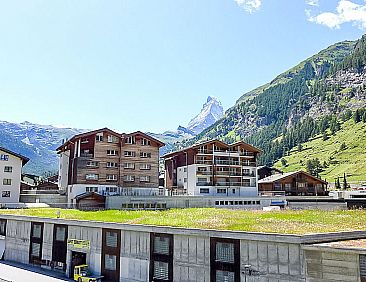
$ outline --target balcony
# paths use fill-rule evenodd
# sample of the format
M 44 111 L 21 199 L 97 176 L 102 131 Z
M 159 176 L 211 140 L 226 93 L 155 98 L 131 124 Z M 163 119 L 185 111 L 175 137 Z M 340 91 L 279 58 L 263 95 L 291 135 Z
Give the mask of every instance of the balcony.
M 239 161 L 223 160 L 215 160 L 215 164 L 218 165 L 227 165 L 240 166 L 240 162 Z
M 93 154 L 89 153 L 80 153 L 80 157 L 85 158 L 92 158 L 95 156 Z
M 199 164 L 212 165 L 212 160 L 196 160 L 196 164 Z
M 211 150 L 204 150 L 200 149 L 196 152 L 199 154 L 212 154 L 213 151 Z
M 198 182 L 197 181 L 196 186 L 213 186 L 212 182 Z
M 197 171 L 196 174 L 199 175 L 212 175 L 212 171 Z
M 254 153 L 252 152 L 247 151 L 243 152 L 240 152 L 240 156 L 254 156 Z
M 256 175 L 253 171 L 252 173 L 243 173 L 242 176 L 245 177 L 256 177 Z
M 227 171 L 216 171 L 216 176 L 228 176 L 240 177 L 243 175 L 239 172 Z
M 251 167 L 256 167 L 257 166 L 256 162 L 242 162 L 242 166 Z

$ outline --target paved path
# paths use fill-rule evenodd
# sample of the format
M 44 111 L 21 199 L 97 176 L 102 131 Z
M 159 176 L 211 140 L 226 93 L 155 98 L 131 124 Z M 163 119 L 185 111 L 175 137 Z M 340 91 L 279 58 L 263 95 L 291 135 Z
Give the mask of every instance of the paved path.
M 0 261 L 0 282 L 51 282 L 72 281 L 64 277 L 60 274 L 45 270 L 38 267 L 34 267 L 27 265 L 12 263 L 4 261 Z

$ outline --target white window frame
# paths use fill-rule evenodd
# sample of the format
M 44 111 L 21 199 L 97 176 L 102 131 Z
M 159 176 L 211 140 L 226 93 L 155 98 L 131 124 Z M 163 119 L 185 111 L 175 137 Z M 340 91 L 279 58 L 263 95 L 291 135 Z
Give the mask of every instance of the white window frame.
M 135 181 L 135 177 L 132 175 L 125 175 L 124 177 L 124 181 L 127 182 L 134 182 Z
M 118 150 L 113 149 L 109 149 L 108 151 L 107 149 L 107 156 L 118 156 Z
M 151 141 L 145 138 L 142 138 L 141 141 L 141 145 L 144 146 L 150 146 L 151 145 Z
M 137 154 L 133 151 L 124 151 L 124 156 L 127 157 L 135 157 L 136 155 Z
M 109 181 L 117 181 L 117 175 L 115 174 L 107 174 L 106 176 L 106 180 Z
M 140 176 L 140 182 L 150 182 L 150 176 Z
M 124 169 L 135 169 L 135 164 L 133 163 L 124 163 Z
M 130 137 L 126 137 L 125 142 L 125 144 L 136 144 L 136 140 L 135 136 L 128 136 Z
M 143 163 L 144 164 L 140 164 L 140 170 L 151 170 L 151 164 Z
M 99 175 L 98 174 L 94 174 L 90 173 L 91 174 L 86 174 L 85 177 L 86 180 L 97 180 L 99 179 Z

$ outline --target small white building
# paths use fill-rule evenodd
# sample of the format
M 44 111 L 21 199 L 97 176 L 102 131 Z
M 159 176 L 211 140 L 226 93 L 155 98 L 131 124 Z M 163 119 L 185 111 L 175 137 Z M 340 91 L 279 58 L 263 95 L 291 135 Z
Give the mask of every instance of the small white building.
M 29 159 L 21 155 L 4 148 L 0 146 L 0 205 L 2 206 L 17 205 L 19 202 L 20 191 L 21 177 L 22 168 L 29 160 Z

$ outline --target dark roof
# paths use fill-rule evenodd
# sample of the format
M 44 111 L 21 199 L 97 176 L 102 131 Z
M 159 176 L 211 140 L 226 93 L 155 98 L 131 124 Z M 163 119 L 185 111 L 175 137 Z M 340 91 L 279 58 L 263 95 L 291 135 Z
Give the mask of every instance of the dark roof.
M 317 180 L 325 184 L 327 184 L 327 182 L 319 178 L 315 177 L 308 173 L 300 170 L 299 171 L 289 172 L 281 174 L 276 174 L 266 177 L 262 179 L 258 180 L 258 184 L 269 183 L 273 183 L 282 179 L 292 176 L 296 176 L 296 175 L 301 173 L 307 175 L 307 176 Z
M 101 198 L 99 199 L 105 200 L 106 197 L 98 193 L 94 192 L 86 192 L 81 194 L 80 194 L 75 197 L 76 200 L 78 201 L 85 198 L 92 196 L 95 196 L 97 198 Z
M 70 139 L 65 142 L 56 149 L 58 151 L 62 149 L 62 147 L 66 146 L 69 142 L 70 144 L 72 140 L 76 138 L 81 138 L 85 136 L 90 136 L 88 135 L 95 134 L 101 132 L 107 131 L 112 134 L 116 135 L 120 137 L 122 135 L 118 133 L 105 127 L 106 128 L 103 128 L 95 130 L 82 133 L 75 135 Z
M 0 150 L 12 155 L 17 157 L 21 159 L 22 161 L 22 165 L 24 166 L 29 160 L 30 159 L 20 154 L 14 152 L 2 147 L 0 147 Z
M 259 170 L 267 168 L 267 169 L 276 171 L 280 173 L 283 173 L 283 171 L 281 171 L 281 170 L 274 167 L 263 165 L 265 166 L 261 166 L 257 167 L 257 170 Z
M 136 135 L 138 134 L 144 136 L 144 137 L 153 141 L 157 143 L 161 146 L 163 146 L 166 144 L 161 141 L 151 136 L 140 131 L 137 131 L 127 134 L 122 135 L 125 136 L 123 137 Z
M 249 147 L 254 151 L 258 153 L 259 153 L 262 151 L 257 148 L 243 141 L 239 141 L 231 144 L 227 144 L 217 139 L 213 139 L 211 140 L 205 141 L 198 143 L 192 145 L 192 146 L 184 148 L 180 150 L 174 151 L 166 154 L 161 157 L 164 158 L 174 155 L 178 153 L 181 153 L 188 150 L 197 148 L 198 147 L 206 144 L 215 143 L 215 142 L 219 143 L 223 146 L 227 148 L 238 145 L 244 145 Z
M 123 133 L 121 134 L 109 129 L 110 128 L 104 127 L 106 128 L 103 128 L 87 132 L 75 135 L 70 139 L 56 149 L 58 151 L 60 150 L 69 143 L 73 140 L 77 138 L 81 138 L 87 136 L 101 132 L 107 131 L 108 132 L 112 134 L 121 138 L 138 134 L 142 135 L 146 138 L 151 140 L 157 143 L 161 146 L 163 146 L 166 144 L 157 139 L 140 131 L 136 131 L 132 133 L 126 134 Z

